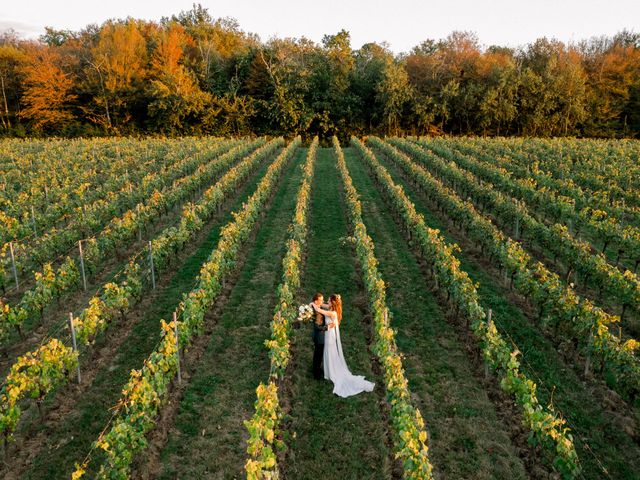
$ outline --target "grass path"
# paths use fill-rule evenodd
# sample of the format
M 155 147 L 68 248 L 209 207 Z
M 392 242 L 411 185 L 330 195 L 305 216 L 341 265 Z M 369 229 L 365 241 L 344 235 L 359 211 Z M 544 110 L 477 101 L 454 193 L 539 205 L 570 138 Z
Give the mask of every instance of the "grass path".
M 292 479 L 380 479 L 393 477 L 393 467 L 387 441 L 388 425 L 378 404 L 381 400 L 379 394 L 361 394 L 344 400 L 332 394 L 333 385 L 327 381 L 314 380 L 311 373 L 312 343 L 310 326 L 304 325 L 293 333 L 294 356 L 288 374 L 291 380 L 290 393 L 289 449 L 283 468 L 284 477 Z M 343 300 L 344 320 L 341 326 L 344 352 L 351 371 L 376 382 L 376 392 L 382 392 L 381 378 L 374 376 L 371 357 L 367 347 L 366 303 L 351 245 L 342 243 L 341 239 L 349 234 L 345 206 L 342 194 L 342 185 L 331 148 L 319 149 L 312 189 L 309 236 L 306 248 L 307 255 L 302 282 L 300 303 L 309 301 L 317 290 L 327 295 L 340 292 Z
M 128 380 L 131 369 L 140 367 L 159 339 L 160 328 L 159 323 L 160 318 L 169 318 L 184 293 L 191 289 L 201 266 L 217 243 L 220 228 L 231 219 L 231 212 L 241 206 L 243 201 L 255 190 L 257 184 L 266 171 L 270 161 L 265 161 L 239 190 L 234 200 L 227 204 L 223 214 L 214 222 L 202 242 L 189 247 L 193 253 L 181 264 L 175 265 L 170 271 L 174 272 L 165 287 L 156 291 L 146 309 L 139 314 L 139 318 L 111 361 L 102 366 L 91 384 L 82 395 L 71 414 L 50 427 L 46 423 L 37 426 L 47 437 L 43 448 L 30 459 L 28 469 L 21 478 L 30 479 L 66 479 L 75 461 L 80 461 L 109 419 L 111 414 L 109 408 L 116 404 L 121 395 L 121 388 Z
M 161 466 L 158 478 L 240 478 L 244 476 L 244 463 L 246 459 L 246 433 L 242 422 L 251 416 L 255 399 L 255 390 L 259 383 L 267 379 L 270 366 L 265 341 L 270 336 L 270 324 L 276 299 L 276 290 L 282 274 L 282 261 L 290 222 L 294 212 L 296 197 L 302 178 L 301 168 L 307 149 L 298 149 L 294 160 L 285 170 L 281 184 L 259 230 L 228 301 L 212 329 L 211 340 L 199 363 L 190 367 L 194 372 L 178 409 L 174 426 L 170 431 L 168 440 L 160 455 Z
M 403 184 L 407 194 L 415 204 L 417 211 L 423 214 L 428 225 L 433 228 L 438 228 L 448 241 L 459 243 L 464 250 L 457 255 L 462 267 L 479 286 L 478 290 L 483 304 L 493 309 L 495 322 L 501 332 L 511 337 L 522 353 L 522 370 L 538 384 L 538 394 L 541 404 L 553 404 L 567 419 L 573 432 L 577 450 L 582 464 L 585 478 L 593 479 L 608 478 L 636 480 L 640 478 L 640 447 L 633 437 L 633 421 L 624 415 L 613 393 L 606 392 L 611 397 L 604 399 L 611 409 L 605 411 L 601 406 L 601 395 L 577 376 L 575 370 L 565 363 L 561 354 L 552 343 L 527 316 L 512 294 L 498 279 L 497 273 L 491 269 L 484 258 L 465 244 L 464 236 L 452 233 L 446 223 L 432 213 L 424 196 L 408 183 L 403 173 L 382 155 L 376 155 L 397 183 Z M 605 468 L 609 476 L 603 472 Z
M 345 148 L 344 153 L 354 184 L 361 196 L 363 218 L 369 234 L 375 242 L 380 271 L 388 286 L 388 305 L 393 315 L 392 324 L 397 331 L 397 343 L 404 356 L 403 363 L 417 406 L 424 416 L 430 435 L 430 456 L 437 475 L 443 478 L 469 478 L 486 479 L 499 478 L 522 479 L 526 477 L 523 465 L 509 437 L 508 429 L 500 420 L 481 383 L 475 378 L 465 346 L 461 343 L 455 330 L 447 321 L 435 298 L 429 291 L 426 279 L 412 252 L 357 153 L 353 148 Z

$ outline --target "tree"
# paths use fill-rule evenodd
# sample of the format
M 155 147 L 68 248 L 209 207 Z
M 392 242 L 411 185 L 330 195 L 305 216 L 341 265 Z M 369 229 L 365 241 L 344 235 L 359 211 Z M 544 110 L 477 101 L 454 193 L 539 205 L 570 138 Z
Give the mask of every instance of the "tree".
M 49 46 L 54 46 L 59 47 L 71 40 L 74 40 L 78 38 L 76 33 L 70 30 L 60 30 L 52 28 L 47 26 L 45 29 L 45 34 L 40 37 L 40 41 L 45 44 Z
M 624 30 L 614 36 L 596 37 L 575 45 L 543 38 L 517 49 L 498 46 L 483 47 L 475 33 L 457 31 L 442 39 L 426 39 L 406 54 L 395 55 L 385 43 L 369 43 L 354 51 L 348 30 L 325 35 L 319 43 L 303 38 L 275 38 L 262 43 L 256 35 L 242 30 L 234 18 L 214 18 L 204 6 L 195 3 L 192 8 L 156 22 L 131 19 L 109 20 L 101 25 L 91 24 L 78 31 L 48 28 L 38 41 L 20 39 L 12 30 L 0 34 L 0 135 L 26 135 L 28 128 L 38 134 L 61 133 L 76 135 L 133 134 L 149 132 L 230 135 L 257 134 L 349 137 L 374 132 L 380 133 L 565 136 L 570 135 L 640 137 L 640 34 Z
M 186 121 L 189 117 L 202 115 L 211 97 L 200 90 L 194 75 L 181 63 L 184 49 L 193 41 L 178 23 L 170 23 L 168 27 L 160 30 L 157 35 L 156 41 L 157 45 L 152 57 L 149 75 L 150 81 L 147 91 L 149 98 L 149 117 L 154 129 L 167 133 L 174 133 L 185 132 L 187 128 Z
M 229 82 L 230 77 L 237 73 L 236 68 L 236 60 L 246 58 L 248 52 L 259 44 L 257 36 L 248 34 L 241 30 L 237 21 L 232 18 L 222 18 L 214 20 L 206 8 L 199 4 L 194 4 L 193 8 L 169 19 L 163 19 L 161 23 L 166 24 L 173 22 L 183 26 L 186 32 L 193 40 L 192 46 L 188 50 L 184 63 L 187 67 L 195 72 L 203 90 L 219 95 L 223 95 L 228 92 Z
M 593 38 L 580 44 L 579 48 L 582 61 L 587 77 L 587 103 L 588 117 L 586 129 L 586 133 L 590 135 L 616 135 L 629 134 L 640 131 L 640 124 L 631 130 L 627 121 L 637 116 L 638 108 L 637 97 L 634 105 L 634 93 L 640 88 L 640 47 L 637 35 L 624 31 L 612 38 L 602 37 Z
M 312 73 L 306 60 L 316 47 L 311 41 L 303 38 L 299 40 L 287 39 L 283 40 L 275 39 L 270 41 L 265 48 L 258 51 L 258 58 L 262 63 L 267 83 L 267 91 L 271 93 L 260 103 L 264 111 L 264 116 L 274 131 L 283 134 L 297 135 L 308 131 L 314 117 L 313 111 L 305 101 L 305 96 L 309 90 L 309 80 Z
M 478 63 L 478 74 L 482 80 L 483 90 L 482 97 L 479 102 L 478 113 L 478 125 L 484 135 L 488 133 L 497 135 L 510 132 L 513 121 L 516 119 L 518 111 L 518 96 L 519 78 L 513 52 L 509 49 L 497 47 L 490 47 L 484 54 Z
M 22 71 L 24 78 L 24 92 L 22 98 L 24 106 L 20 113 L 21 117 L 30 121 L 33 129 L 37 131 L 53 131 L 60 132 L 65 125 L 73 118 L 70 108 L 70 104 L 77 96 L 71 93 L 74 82 L 57 64 L 60 60 L 60 56 L 50 47 L 36 49 L 28 63 L 23 66 Z
M 415 89 L 415 101 L 422 105 L 417 111 L 423 111 L 424 120 L 439 123 L 439 131 L 455 128 L 460 132 L 474 128 L 474 124 L 481 99 L 482 88 L 479 88 L 478 63 L 481 58 L 481 51 L 477 37 L 474 33 L 456 31 L 441 41 L 426 40 L 412 50 L 405 60 L 410 83 Z
M 311 135 L 316 134 L 326 137 L 342 133 L 346 138 L 348 128 L 354 108 L 354 100 L 349 89 L 351 77 L 354 67 L 354 61 L 350 35 L 346 30 L 341 30 L 337 34 L 324 36 L 322 40 L 322 48 L 315 50 L 313 57 L 312 74 L 309 91 L 310 102 L 315 113 L 315 122 L 316 128 L 312 130 Z
M 383 121 L 386 126 L 387 133 L 398 135 L 400 123 L 408 101 L 412 98 L 412 90 L 408 78 L 407 72 L 402 65 L 389 58 L 386 63 L 382 71 L 382 77 L 376 86 L 376 100 L 380 104 L 382 111 Z
M 545 84 L 542 76 L 537 73 L 530 68 L 525 68 L 520 75 L 520 80 L 518 85 L 519 111 L 518 127 L 519 129 L 518 134 L 530 136 L 542 136 L 550 134 L 550 126 L 548 119 L 552 108 L 551 91 Z
M 554 73 L 553 88 L 557 96 L 557 109 L 556 113 L 558 128 L 554 134 L 568 135 L 577 133 L 579 127 L 587 116 L 587 103 L 586 88 L 587 78 L 582 65 L 581 59 L 577 51 L 571 48 L 558 54 L 558 59 Z
M 90 56 L 87 60 L 87 77 L 90 87 L 94 94 L 93 100 L 96 110 L 90 106 L 84 110 L 91 120 L 103 126 L 109 131 L 120 132 L 123 126 L 132 120 L 135 102 L 140 100 L 146 74 L 147 54 L 147 43 L 141 31 L 139 23 L 134 20 L 130 19 L 124 22 L 106 22 L 100 30 L 97 42 L 90 52 Z
M 17 103 L 22 82 L 20 75 L 20 67 L 26 60 L 26 55 L 6 38 L 0 41 L 0 92 L 1 96 L 0 117 L 0 123 L 4 131 L 9 131 L 12 126 L 11 119 L 17 112 L 17 106 L 12 113 L 9 105 Z
M 377 86 L 383 78 L 383 71 L 387 62 L 394 58 L 385 44 L 367 43 L 354 53 L 354 65 L 351 82 L 351 89 L 353 96 L 357 99 L 354 118 L 357 122 L 357 128 L 362 131 L 371 131 L 383 121 L 383 112 L 377 99 L 378 95 Z
M 213 97 L 213 104 L 216 112 L 216 116 L 209 116 L 206 123 L 210 131 L 215 132 L 219 135 L 248 135 L 252 133 L 251 121 L 256 113 L 255 101 L 251 96 L 239 95 L 230 92 L 222 96 Z
M 464 31 L 455 31 L 437 44 L 437 54 L 440 58 L 443 65 L 445 66 L 444 73 L 451 78 L 473 78 L 476 72 L 477 64 L 481 57 L 481 50 L 478 37 L 475 33 Z
M 575 49 L 567 49 L 562 42 L 542 38 L 530 45 L 521 57 L 525 68 L 521 84 L 524 88 L 520 92 L 522 107 L 524 111 L 523 122 L 523 129 L 526 134 L 545 136 L 575 134 L 586 117 L 586 76 L 581 64 L 581 60 Z

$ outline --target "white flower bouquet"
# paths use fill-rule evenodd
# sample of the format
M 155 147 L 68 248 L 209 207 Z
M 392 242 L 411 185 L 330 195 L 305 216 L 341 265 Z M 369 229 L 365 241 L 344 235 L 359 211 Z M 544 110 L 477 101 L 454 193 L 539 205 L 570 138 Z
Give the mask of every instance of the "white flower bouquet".
M 308 304 L 304 304 L 306 305 L 301 305 L 298 309 L 298 314 L 297 321 L 300 322 L 306 322 L 310 321 L 313 317 L 315 312 L 314 313 L 314 309 Z

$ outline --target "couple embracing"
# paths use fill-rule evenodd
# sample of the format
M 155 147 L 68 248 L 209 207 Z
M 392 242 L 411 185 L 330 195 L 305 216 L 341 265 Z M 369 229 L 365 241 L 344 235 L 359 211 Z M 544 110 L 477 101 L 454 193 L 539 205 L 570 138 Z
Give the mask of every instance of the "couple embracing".
M 374 387 L 374 383 L 365 380 L 364 376 L 353 375 L 348 368 L 343 353 L 340 335 L 340 324 L 342 320 L 342 303 L 340 295 L 335 294 L 331 296 L 328 303 L 324 303 L 323 294 L 317 293 L 310 304 L 314 311 L 312 339 L 314 343 L 313 368 L 313 377 L 319 380 L 323 378 L 330 380 L 334 383 L 333 393 L 341 397 L 352 396 L 364 391 L 371 392 Z

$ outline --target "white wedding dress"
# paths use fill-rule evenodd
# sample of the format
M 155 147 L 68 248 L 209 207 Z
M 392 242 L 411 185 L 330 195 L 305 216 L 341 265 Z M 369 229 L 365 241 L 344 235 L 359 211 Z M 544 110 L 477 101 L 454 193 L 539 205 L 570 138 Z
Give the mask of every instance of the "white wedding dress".
M 335 312 L 331 312 L 330 316 L 325 317 L 327 325 L 336 323 L 335 328 L 330 328 L 325 332 L 324 353 L 323 359 L 325 379 L 330 380 L 334 383 L 333 393 L 341 397 L 348 397 L 364 391 L 370 393 L 373 389 L 375 384 L 366 380 L 364 376 L 353 375 L 349 370 L 343 354 L 337 317 Z

